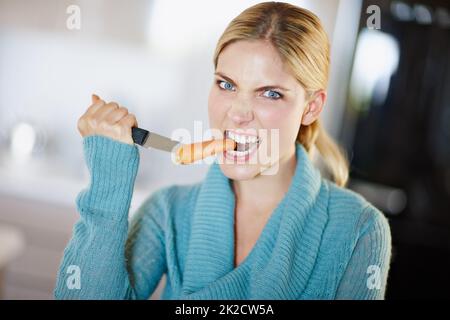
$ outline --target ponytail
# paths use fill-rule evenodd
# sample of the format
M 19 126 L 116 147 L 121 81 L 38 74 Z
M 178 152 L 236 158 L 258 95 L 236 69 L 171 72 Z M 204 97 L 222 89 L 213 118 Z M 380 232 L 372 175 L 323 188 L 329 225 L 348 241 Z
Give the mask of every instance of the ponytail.
M 330 173 L 335 183 L 343 188 L 347 183 L 349 174 L 348 161 L 341 147 L 339 147 L 335 141 L 331 138 L 321 124 L 319 120 L 317 120 L 308 126 L 301 126 L 297 139 L 298 142 L 302 144 L 308 153 L 311 154 L 314 147 L 316 148 Z

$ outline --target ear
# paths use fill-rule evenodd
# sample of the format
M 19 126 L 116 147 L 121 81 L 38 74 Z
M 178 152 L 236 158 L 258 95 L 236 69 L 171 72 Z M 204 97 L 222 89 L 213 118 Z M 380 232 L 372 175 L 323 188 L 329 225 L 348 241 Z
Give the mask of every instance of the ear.
M 301 123 L 303 125 L 309 125 L 318 119 L 323 109 L 326 100 L 327 94 L 325 90 L 318 90 L 312 94 L 310 98 L 307 100 Z

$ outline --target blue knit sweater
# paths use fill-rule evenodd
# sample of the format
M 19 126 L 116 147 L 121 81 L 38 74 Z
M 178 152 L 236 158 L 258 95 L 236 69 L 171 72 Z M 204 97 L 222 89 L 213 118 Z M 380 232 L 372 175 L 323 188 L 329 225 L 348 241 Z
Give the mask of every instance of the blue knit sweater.
M 74 227 L 73 235 L 64 252 L 54 293 L 57 299 L 148 299 L 164 273 L 168 278 L 161 299 L 384 299 L 391 252 L 391 237 L 388 223 L 383 214 L 359 195 L 322 178 L 319 171 L 312 165 L 303 146 L 297 143 L 296 148 L 297 166 L 288 192 L 271 215 L 253 249 L 240 265 L 234 268 L 234 217 L 235 197 L 228 178 L 224 176 L 216 161 L 211 165 L 205 179 L 201 183 L 166 187 L 155 192 L 142 204 L 129 224 L 128 216 L 133 189 L 139 163 L 139 153 L 136 146 L 117 142 L 104 136 L 88 136 L 83 139 L 85 157 L 91 176 L 90 185 L 79 193 L 76 202 L 80 218 Z

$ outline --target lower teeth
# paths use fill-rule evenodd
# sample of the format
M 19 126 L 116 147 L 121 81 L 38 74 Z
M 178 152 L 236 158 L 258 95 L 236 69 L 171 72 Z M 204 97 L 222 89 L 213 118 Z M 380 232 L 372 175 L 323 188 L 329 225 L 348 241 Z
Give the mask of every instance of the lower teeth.
M 248 143 L 236 143 L 236 147 L 235 147 L 234 151 L 241 151 L 241 152 L 249 150 L 249 148 L 250 144 Z
M 227 152 L 232 156 L 236 156 L 240 157 L 248 155 L 253 148 L 258 146 L 258 144 L 250 143 L 243 144 L 237 143 L 236 142 L 237 148 L 236 146 L 235 150 L 229 151 Z
M 250 153 L 247 151 L 227 151 L 227 154 L 231 157 L 238 157 L 238 158 L 247 156 Z

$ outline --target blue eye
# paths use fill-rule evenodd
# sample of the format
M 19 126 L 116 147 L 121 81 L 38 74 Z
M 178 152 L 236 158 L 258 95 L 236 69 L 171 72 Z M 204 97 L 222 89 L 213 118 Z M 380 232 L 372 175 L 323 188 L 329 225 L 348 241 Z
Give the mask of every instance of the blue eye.
M 268 98 L 275 100 L 281 99 L 282 95 L 276 91 L 272 90 L 268 90 L 266 91 L 265 91 L 263 95 Z M 267 91 L 270 94 L 266 95 Z
M 225 90 L 234 90 L 234 88 L 232 84 L 226 81 L 222 80 L 218 80 L 217 82 L 220 88 L 224 89 Z

